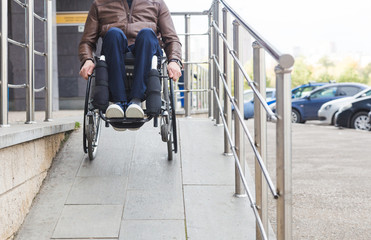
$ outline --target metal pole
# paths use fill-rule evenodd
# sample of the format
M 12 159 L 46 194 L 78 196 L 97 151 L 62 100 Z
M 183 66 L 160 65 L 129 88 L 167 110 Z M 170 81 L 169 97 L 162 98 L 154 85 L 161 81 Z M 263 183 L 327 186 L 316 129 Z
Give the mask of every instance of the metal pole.
M 29 0 L 26 12 L 27 12 L 26 25 L 26 30 L 27 34 L 26 34 L 28 41 L 27 57 L 26 59 L 27 79 L 26 102 L 26 124 L 34 123 L 34 108 L 35 110 L 34 101 L 34 46 L 34 0 Z
M 254 125 L 255 145 L 260 154 L 263 164 L 267 165 L 267 131 L 266 112 L 260 103 L 259 99 L 254 95 Z M 255 157 L 255 187 L 256 203 L 258 207 L 258 211 L 264 227 L 264 229 L 268 229 L 268 190 L 266 182 L 260 169 L 261 169 L 258 161 Z M 258 90 L 263 98 L 266 99 L 266 86 L 265 63 L 265 52 L 264 50 L 256 40 L 253 45 L 253 69 L 254 81 Z M 256 232 L 256 239 L 261 240 L 262 237 L 257 225 Z
M 236 153 L 240 162 L 243 174 L 245 174 L 244 169 L 245 171 L 245 164 L 244 133 L 242 125 L 235 110 L 234 122 L 235 126 L 235 143 Z M 237 109 L 238 108 L 241 112 L 243 116 L 244 113 L 243 99 L 244 83 L 240 71 L 237 65 L 238 64 L 234 64 L 234 95 Z M 233 47 L 238 58 L 239 53 L 242 48 L 242 43 L 241 45 L 239 30 L 240 25 L 236 19 L 233 23 Z M 238 168 L 236 163 L 235 172 L 235 195 L 239 197 L 242 196 L 246 196 L 245 190 L 242 181 L 240 177 Z
M 279 196 L 277 204 L 277 240 L 292 240 L 292 171 L 291 124 L 291 69 L 284 68 L 279 65 L 275 68 L 276 76 L 276 92 L 277 96 L 276 109 L 277 113 L 276 136 L 276 161 L 277 187 Z
M 8 123 L 8 1 L 6 0 L 1 1 L 1 64 L 0 68 L 1 74 L 1 88 L 0 93 L 1 97 L 0 110 L 0 127 L 5 127 L 9 126 Z
M 216 32 L 214 28 L 213 33 L 214 33 L 213 37 L 214 41 L 213 42 L 213 46 L 214 54 L 220 65 L 220 49 L 219 47 L 220 43 L 219 38 L 217 31 Z M 214 61 L 214 85 L 219 98 L 220 100 L 220 84 L 218 68 L 217 69 L 216 64 Z M 214 15 L 214 21 L 218 24 L 219 24 L 220 18 L 220 13 L 219 15 L 220 9 L 220 1 L 216 0 L 214 2 L 214 12 L 213 17 Z M 216 121 L 216 125 L 220 125 L 221 123 L 221 118 L 220 118 L 218 105 L 216 101 L 216 98 L 214 98 L 214 118 Z
M 185 90 L 187 90 L 184 95 L 185 117 L 190 117 L 191 113 L 191 91 L 190 93 L 192 81 L 191 70 L 191 64 L 185 64 L 184 68 L 185 78 L 184 85 L 185 83 Z M 186 13 L 185 18 L 185 34 L 186 32 L 185 41 L 185 62 L 189 62 L 190 60 L 190 35 L 187 34 L 190 33 L 190 15 Z
M 47 19 L 46 23 L 45 32 L 45 49 L 47 49 L 47 53 L 45 63 L 45 84 L 46 88 L 45 97 L 45 121 L 51 121 L 52 119 L 52 91 L 53 61 L 52 38 L 53 40 L 52 33 L 53 18 L 52 9 L 52 0 L 45 0 L 44 4 L 45 12 L 45 18 Z
M 225 44 L 223 44 L 223 63 L 225 78 L 228 88 L 229 89 L 231 89 L 231 57 Z M 228 132 L 232 132 L 232 118 L 231 113 L 232 115 L 231 104 L 230 100 L 228 97 L 226 92 L 226 89 L 224 89 L 224 115 L 226 120 Z M 229 42 L 229 35 L 228 33 L 230 25 L 230 17 L 228 12 L 226 8 L 223 8 L 223 32 L 225 36 L 225 37 Z M 224 152 L 226 155 L 230 155 L 231 153 L 230 145 L 228 139 L 226 131 L 225 130 L 224 139 Z

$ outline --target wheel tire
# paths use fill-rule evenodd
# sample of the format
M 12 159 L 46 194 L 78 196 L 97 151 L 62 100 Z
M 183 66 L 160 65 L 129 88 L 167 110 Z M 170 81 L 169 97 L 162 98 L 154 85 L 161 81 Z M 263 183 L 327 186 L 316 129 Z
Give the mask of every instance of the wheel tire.
M 292 112 L 291 117 L 292 117 L 291 122 L 294 123 L 303 123 L 301 119 L 301 115 L 300 114 L 297 110 L 293 109 L 292 108 Z
M 356 129 L 361 130 L 365 130 L 369 131 L 371 129 L 371 125 L 368 121 L 368 112 L 367 112 L 361 111 L 363 112 L 359 112 L 354 115 L 351 120 L 350 127 Z
M 165 124 L 161 125 L 161 137 L 163 142 L 167 142 L 169 141 L 169 137 L 168 134 L 169 128 L 168 124 L 164 123 Z
M 168 160 L 171 161 L 173 160 L 174 152 L 173 153 L 173 148 L 172 135 L 170 134 L 168 134 L 168 138 L 169 138 L 167 142 L 168 156 Z
M 173 82 L 174 81 L 170 80 L 170 102 L 171 113 L 170 115 L 171 121 L 170 121 L 172 129 L 172 137 L 173 149 L 174 153 L 177 153 L 178 151 L 177 131 L 176 113 L 175 110 L 175 104 L 174 89 Z
M 92 115 L 94 116 L 89 117 L 89 122 L 87 128 L 87 133 L 88 151 L 89 159 L 93 161 L 96 156 L 99 142 L 101 127 L 101 119 L 98 113 L 96 112 Z
M 335 125 L 335 117 L 338 111 L 337 111 L 333 114 L 332 119 L 330 125 Z

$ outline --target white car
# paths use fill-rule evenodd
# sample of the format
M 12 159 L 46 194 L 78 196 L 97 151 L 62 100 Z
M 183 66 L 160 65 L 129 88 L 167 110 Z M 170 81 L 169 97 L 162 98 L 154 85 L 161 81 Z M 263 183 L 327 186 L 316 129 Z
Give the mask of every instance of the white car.
M 339 108 L 351 101 L 358 98 L 367 96 L 371 96 L 371 88 L 368 88 L 364 90 L 355 95 L 350 97 L 346 97 L 339 99 L 334 100 L 324 103 L 318 111 L 318 115 L 319 119 L 322 123 L 325 123 L 333 125 L 334 123 L 335 118 L 335 114 L 338 112 Z

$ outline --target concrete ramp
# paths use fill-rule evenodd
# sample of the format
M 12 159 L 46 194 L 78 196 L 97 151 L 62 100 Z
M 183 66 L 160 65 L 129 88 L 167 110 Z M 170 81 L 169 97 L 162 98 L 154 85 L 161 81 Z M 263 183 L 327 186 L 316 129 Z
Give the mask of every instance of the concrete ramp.
M 44 239 L 162 239 L 255 239 L 255 221 L 246 198 L 234 198 L 234 163 L 232 158 L 223 155 L 223 128 L 214 126 L 210 119 L 180 119 L 178 123 L 180 149 L 174 161 L 168 161 L 166 143 L 162 142 L 159 133 L 159 128 L 153 128 L 152 121 L 137 131 L 116 132 L 111 128 L 103 128 L 97 158 L 90 162 L 82 149 L 82 129 L 74 132 L 57 156 L 41 189 L 40 193 L 36 198 L 32 208 L 15 239 L 39 240 Z

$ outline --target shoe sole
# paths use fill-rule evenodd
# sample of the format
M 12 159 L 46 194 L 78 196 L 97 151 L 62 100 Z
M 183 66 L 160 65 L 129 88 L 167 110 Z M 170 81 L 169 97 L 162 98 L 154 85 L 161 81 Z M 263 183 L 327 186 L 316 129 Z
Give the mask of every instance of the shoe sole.
M 106 117 L 109 118 L 124 118 L 124 113 L 120 107 L 116 105 L 115 105 L 108 107 L 108 109 L 106 111 Z M 117 131 L 124 131 L 127 129 L 125 128 L 120 128 L 112 127 Z
M 129 118 L 144 118 L 144 113 L 142 109 L 137 105 L 133 104 L 131 105 L 130 105 L 126 111 L 126 117 Z

